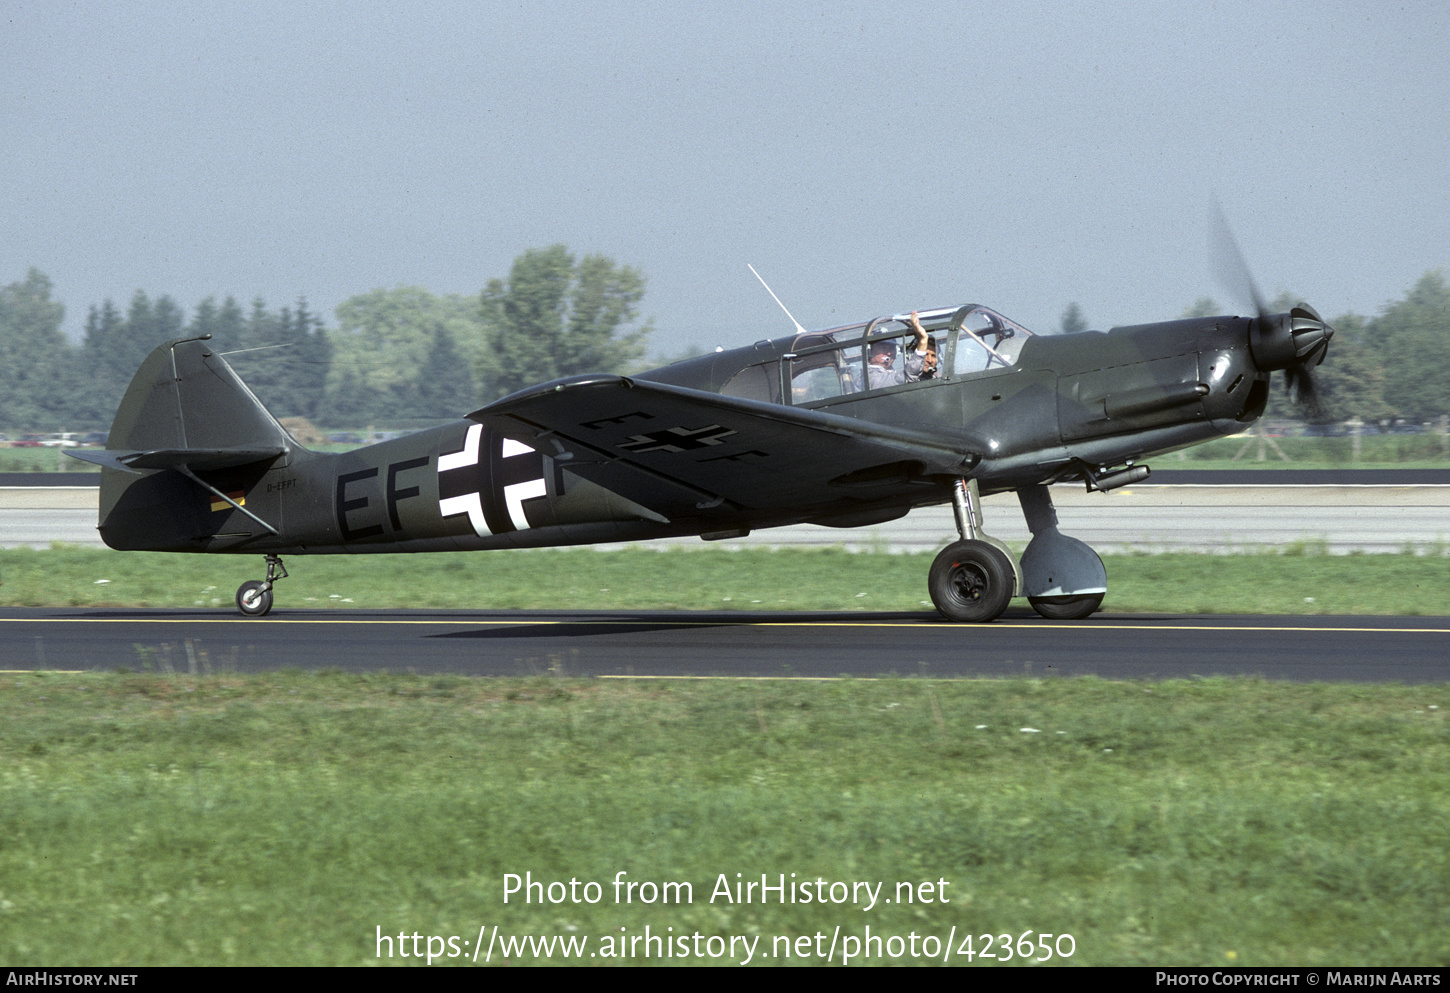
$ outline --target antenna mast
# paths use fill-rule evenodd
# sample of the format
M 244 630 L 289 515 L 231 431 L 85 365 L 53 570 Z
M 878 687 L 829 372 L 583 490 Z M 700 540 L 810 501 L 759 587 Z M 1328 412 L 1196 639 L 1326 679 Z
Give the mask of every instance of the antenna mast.
M 793 316 L 785 306 L 774 293 L 759 274 L 748 262 L 747 266 L 756 277 L 771 296 L 791 320 L 798 333 L 805 334 L 806 330 Z

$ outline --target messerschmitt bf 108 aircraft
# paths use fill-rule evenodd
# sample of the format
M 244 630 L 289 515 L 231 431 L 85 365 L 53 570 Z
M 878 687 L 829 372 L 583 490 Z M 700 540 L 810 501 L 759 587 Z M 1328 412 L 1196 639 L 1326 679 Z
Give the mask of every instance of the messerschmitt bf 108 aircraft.
M 115 549 L 264 555 L 267 576 L 240 586 L 235 601 L 245 616 L 268 614 L 286 555 L 480 550 L 647 540 L 671 535 L 719 539 L 801 522 L 847 528 L 887 522 L 924 505 L 951 503 L 960 537 L 937 556 L 928 574 L 931 600 L 950 621 L 989 622 L 1020 595 L 1048 619 L 1078 619 L 1097 610 L 1107 588 L 1104 566 L 1091 547 L 1060 532 L 1048 485 L 1075 480 L 1102 492 L 1147 478 L 1147 458 L 1242 430 L 1264 412 L 1273 371 L 1283 370 L 1302 395 L 1313 391 L 1310 370 L 1324 359 L 1333 330 L 1308 306 L 1270 314 L 1254 291 L 1257 316 L 1199 318 L 1075 333 L 1036 333 L 981 304 L 923 310 L 767 340 L 633 375 L 582 375 L 536 385 L 496 401 L 456 422 L 342 454 L 309 452 L 288 434 L 205 338 L 176 340 L 158 347 L 142 364 L 122 401 L 104 451 L 70 450 L 68 454 L 102 465 L 99 531 Z M 1021 557 L 982 530 L 981 497 L 1015 490 L 1033 538 Z

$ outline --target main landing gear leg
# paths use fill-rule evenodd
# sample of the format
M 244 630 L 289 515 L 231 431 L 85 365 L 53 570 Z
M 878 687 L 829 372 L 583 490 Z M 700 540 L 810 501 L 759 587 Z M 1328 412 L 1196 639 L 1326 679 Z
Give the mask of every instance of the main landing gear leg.
M 287 577 L 288 573 L 279 556 L 272 554 L 266 555 L 267 575 L 264 581 L 247 581 L 238 588 L 236 595 L 236 604 L 241 613 L 250 617 L 261 617 L 269 612 L 273 604 L 273 587 L 276 581 Z
M 929 593 L 938 610 L 949 620 L 981 623 L 990 622 L 1000 616 L 1020 587 L 1021 580 L 1015 558 L 1004 542 L 983 533 L 978 485 L 975 480 L 957 479 L 953 489 L 953 506 L 960 540 L 948 546 L 935 559 L 929 574 Z
M 1100 558 L 1088 545 L 1059 531 L 1057 517 L 1047 485 L 1022 487 L 1017 491 L 1027 524 L 1034 537 L 1022 556 L 1023 592 L 1033 608 L 1044 618 L 1061 620 L 1086 618 L 1099 608 L 1106 591 L 1106 573 Z

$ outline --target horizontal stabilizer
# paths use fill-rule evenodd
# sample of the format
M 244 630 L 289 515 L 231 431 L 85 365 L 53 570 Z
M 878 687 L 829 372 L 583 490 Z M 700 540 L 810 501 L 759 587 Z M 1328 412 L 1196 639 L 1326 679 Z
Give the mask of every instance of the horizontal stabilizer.
M 140 470 L 151 470 L 186 467 L 194 471 L 208 471 L 252 464 L 272 460 L 284 454 L 285 448 L 278 446 L 267 448 L 243 449 L 166 449 L 146 451 L 81 450 L 66 450 L 66 455 L 107 468 L 139 474 Z

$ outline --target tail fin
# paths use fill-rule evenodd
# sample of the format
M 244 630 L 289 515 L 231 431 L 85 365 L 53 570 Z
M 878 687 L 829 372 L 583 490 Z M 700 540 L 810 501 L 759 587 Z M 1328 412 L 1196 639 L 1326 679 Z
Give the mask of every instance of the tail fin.
M 207 338 L 173 340 L 156 348 L 141 365 L 121 401 L 104 450 L 68 449 L 67 454 L 102 466 L 100 531 L 111 547 L 184 549 L 210 537 L 183 510 L 195 501 L 193 484 L 232 503 L 215 485 L 196 474 L 253 475 L 287 464 L 300 447 L 218 353 L 208 346 Z M 277 529 L 235 503 L 239 511 L 275 534 Z
M 186 465 L 194 469 L 219 468 L 286 456 L 297 444 L 220 355 L 207 346 L 207 338 L 174 340 L 155 349 L 141 365 L 125 394 L 112 425 L 105 451 L 80 451 L 69 453 L 109 468 L 131 471 Z

